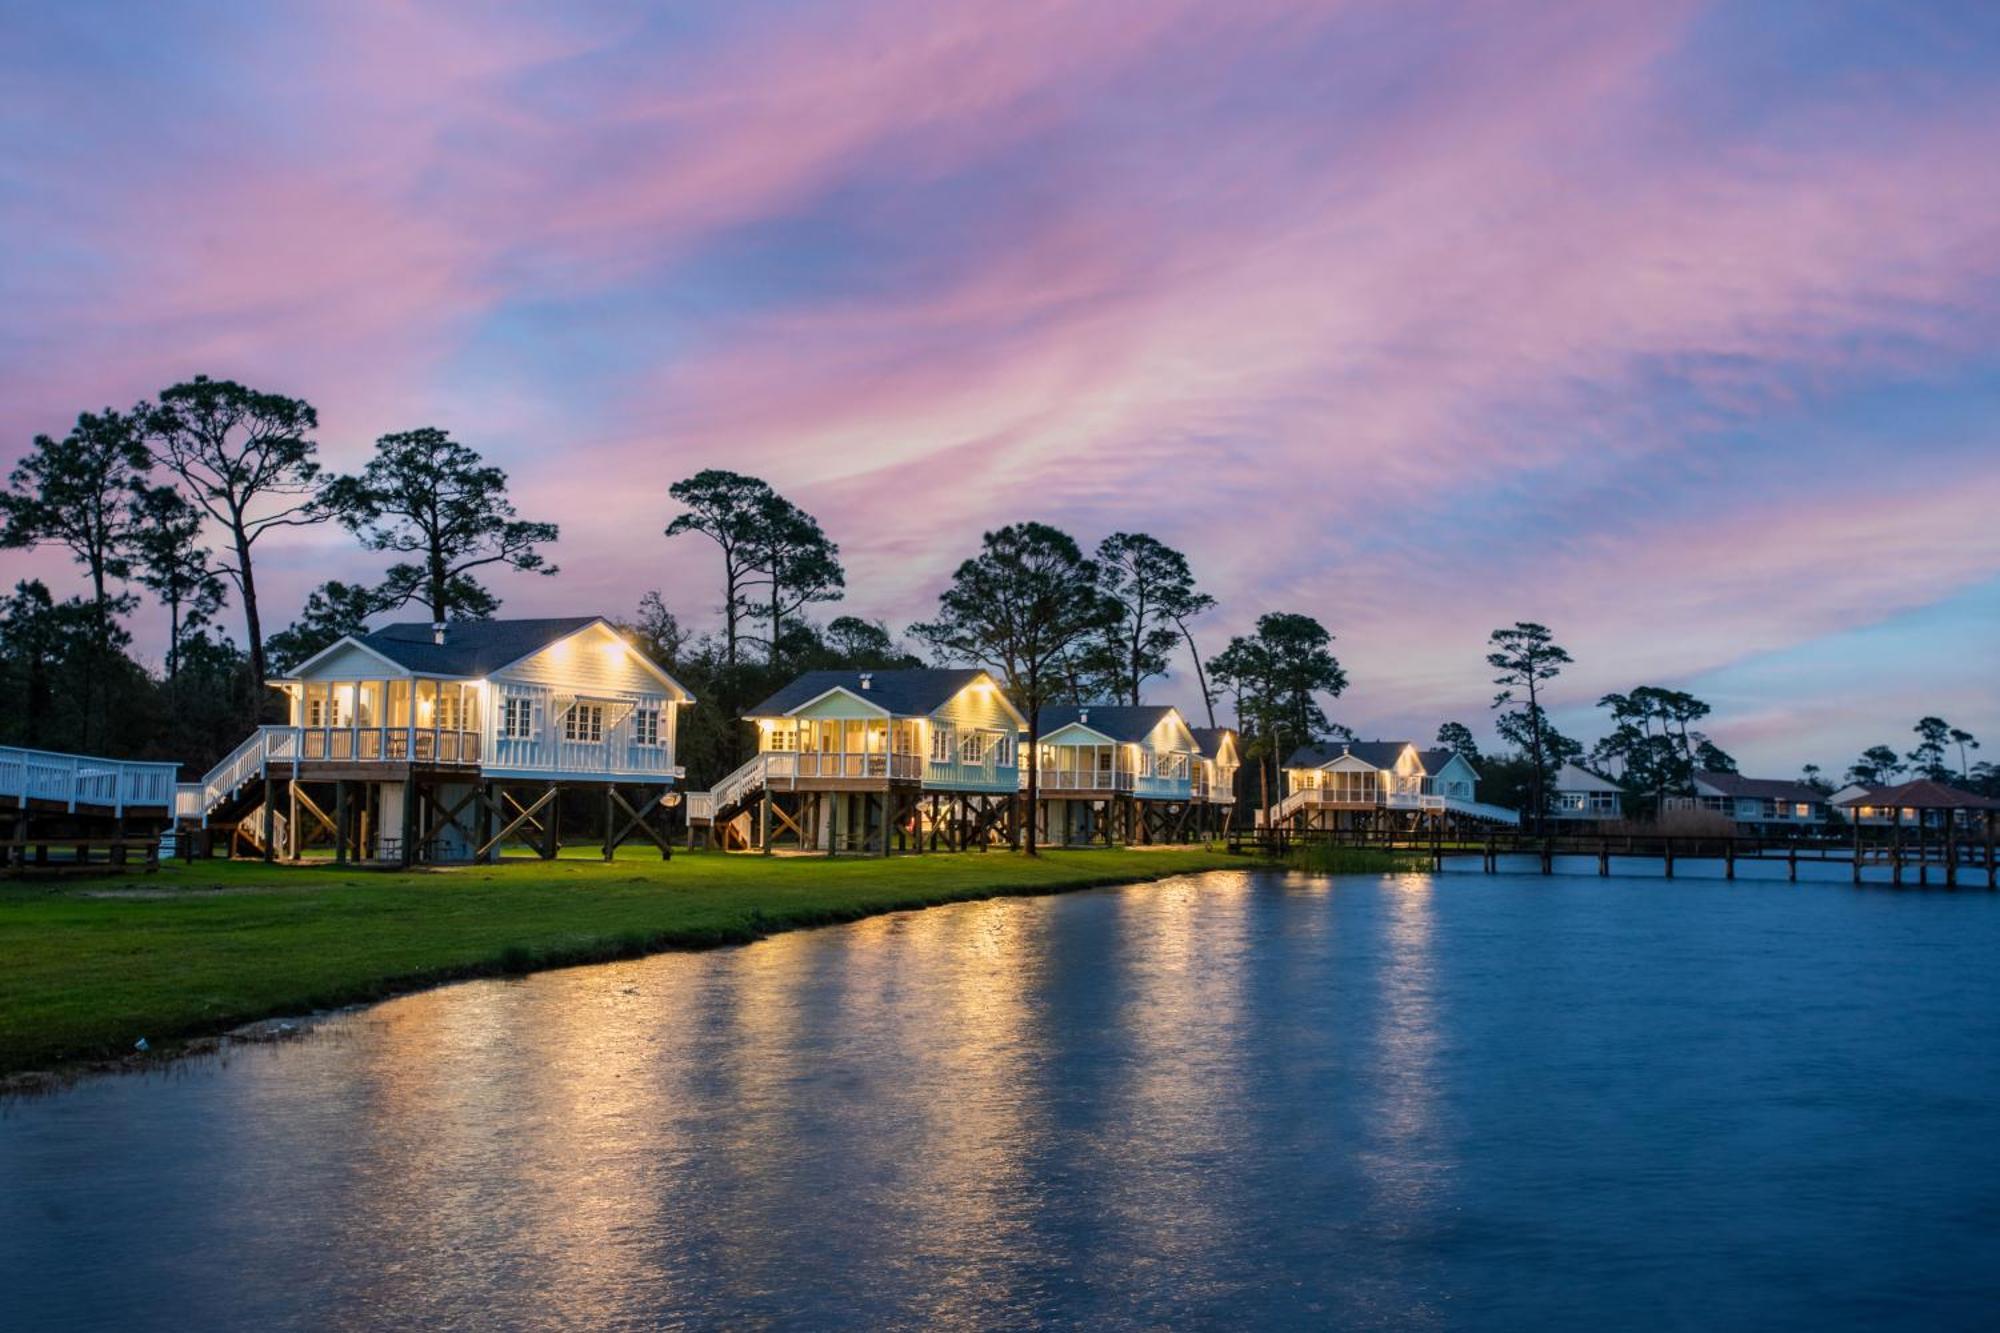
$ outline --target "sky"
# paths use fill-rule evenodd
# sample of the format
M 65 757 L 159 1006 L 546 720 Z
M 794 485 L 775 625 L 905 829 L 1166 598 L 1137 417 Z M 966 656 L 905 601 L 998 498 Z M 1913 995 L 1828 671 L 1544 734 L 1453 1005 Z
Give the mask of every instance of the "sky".
M 1571 3 L 866 0 L 849 4 L 0 3 L 0 462 L 92 411 L 203 372 L 310 399 L 329 466 L 356 468 L 379 434 L 435 424 L 508 469 L 522 516 L 561 524 L 557 578 L 499 577 L 505 614 L 626 613 L 653 587 L 697 629 L 714 626 L 720 561 L 696 536 L 667 541 L 668 484 L 705 466 L 758 474 L 820 518 L 849 567 L 848 611 L 900 627 L 922 616 L 985 529 L 1033 518 L 1093 543 L 1114 530 L 1144 530 L 1183 549 L 1220 606 L 1197 630 L 1209 653 L 1271 609 L 1325 622 L 1353 684 L 1328 710 L 1359 734 L 1426 739 L 1451 718 L 1491 736 L 1487 632 L 1520 618 L 1547 623 L 1576 660 L 1552 694 L 1557 724 L 1589 741 L 1604 730 L 1597 697 L 1647 682 L 1692 690 L 1715 706 L 1712 735 L 1750 771 L 1783 777 L 1810 760 L 1834 771 L 1930 712 L 2000 741 L 2000 5 L 1899 0 Z M 257 568 L 267 624 L 283 625 L 323 577 L 374 578 L 383 563 L 330 527 L 270 538 Z M 54 553 L 6 553 L 5 574 L 76 582 Z M 1196 707 L 1184 668 L 1156 694 Z

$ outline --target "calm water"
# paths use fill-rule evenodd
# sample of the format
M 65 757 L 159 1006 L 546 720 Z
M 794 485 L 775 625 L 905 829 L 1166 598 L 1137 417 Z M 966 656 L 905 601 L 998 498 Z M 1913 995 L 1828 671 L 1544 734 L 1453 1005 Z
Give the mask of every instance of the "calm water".
M 783 937 L 753 947 L 458 986 L 347 1016 L 311 1039 L 0 1105 L 0 1324 L 12 1328 L 856 1326 L 1977 1327 L 2000 1318 L 2000 896 L 1807 885 L 1460 875 L 1318 881 L 1230 873 L 1081 896 L 976 904 Z

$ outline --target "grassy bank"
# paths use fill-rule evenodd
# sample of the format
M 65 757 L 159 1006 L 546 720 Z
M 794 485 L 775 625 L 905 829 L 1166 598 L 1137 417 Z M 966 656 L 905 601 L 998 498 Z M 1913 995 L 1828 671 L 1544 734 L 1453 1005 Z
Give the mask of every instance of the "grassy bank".
M 872 860 L 680 855 L 664 866 L 653 853 L 612 862 L 576 859 L 397 874 L 214 861 L 101 880 L 9 882 L 0 887 L 0 1074 L 118 1055 L 143 1035 L 153 1044 L 215 1032 L 252 1020 L 378 998 L 451 979 L 748 941 L 779 931 L 959 900 L 1062 891 L 1247 863 L 1221 852 L 1178 850 L 1052 851 L 1038 859 L 998 852 Z

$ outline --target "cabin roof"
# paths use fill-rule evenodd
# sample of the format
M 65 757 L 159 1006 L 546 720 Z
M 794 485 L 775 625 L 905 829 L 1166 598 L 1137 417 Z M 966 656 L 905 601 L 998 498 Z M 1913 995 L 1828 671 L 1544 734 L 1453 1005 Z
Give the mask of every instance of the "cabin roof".
M 1392 769 L 1398 761 L 1403 751 L 1412 745 L 1406 741 L 1370 740 L 1372 741 L 1324 742 L 1301 746 L 1292 753 L 1285 766 L 1289 768 L 1319 768 L 1348 754 L 1378 769 Z
M 834 690 L 845 690 L 895 716 L 927 716 L 943 706 L 965 688 L 988 674 L 980 668 L 900 668 L 868 671 L 832 669 L 804 672 L 743 715 L 751 718 L 783 716 Z M 862 676 L 869 676 L 867 688 L 863 687 Z
M 1218 757 L 1225 740 L 1236 740 L 1236 732 L 1231 728 L 1218 727 L 1216 728 L 1190 728 L 1199 753 L 1210 759 Z
M 1553 787 L 1555 791 L 1623 793 L 1624 787 L 1572 761 L 1564 764 L 1554 776 Z
M 1177 713 L 1171 706 L 1091 705 L 1053 705 L 1041 709 L 1038 716 L 1039 734 L 1045 737 L 1062 728 L 1074 724 L 1080 725 L 1118 742 L 1141 744 L 1164 721 Z
M 1924 810 L 1952 809 L 2000 810 L 2000 801 L 1979 795 L 1929 779 L 1919 779 L 1894 786 L 1872 788 L 1863 795 L 1842 800 L 1842 805 Z
M 433 626 L 426 622 L 396 623 L 357 637 L 356 641 L 414 673 L 481 678 L 603 620 L 600 616 L 450 622 L 442 645 L 435 643 Z
M 1717 795 L 1731 798 L 1764 799 L 1800 803 L 1825 803 L 1826 794 L 1796 781 L 1749 778 L 1738 774 L 1698 770 L 1691 775 L 1698 787 L 1705 787 Z
M 1464 759 L 1457 751 L 1448 747 L 1434 747 L 1419 751 L 1419 757 L 1426 774 L 1433 775 L 1440 773 L 1455 759 Z M 1480 776 L 1477 766 L 1469 760 L 1462 760 L 1476 778 Z

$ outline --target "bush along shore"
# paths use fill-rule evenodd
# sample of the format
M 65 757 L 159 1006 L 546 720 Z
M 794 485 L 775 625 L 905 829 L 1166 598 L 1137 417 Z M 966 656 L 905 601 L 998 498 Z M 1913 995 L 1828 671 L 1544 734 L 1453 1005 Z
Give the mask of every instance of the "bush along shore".
M 748 942 L 779 932 L 957 901 L 1062 892 L 1254 864 L 1218 849 L 1056 850 L 1035 858 L 1001 851 L 878 859 L 773 858 L 684 853 L 665 865 L 654 857 L 518 862 L 404 873 L 214 861 L 171 866 L 147 877 L 17 883 L 0 887 L 0 1076 L 132 1057 L 142 1038 L 150 1058 L 173 1052 L 175 1044 L 261 1020 L 365 1002 L 453 980 Z
M 1313 843 L 1293 847 L 1284 860 L 1286 868 L 1303 873 L 1320 874 L 1387 874 L 1426 870 L 1424 855 L 1417 852 L 1341 846 L 1324 843 Z

